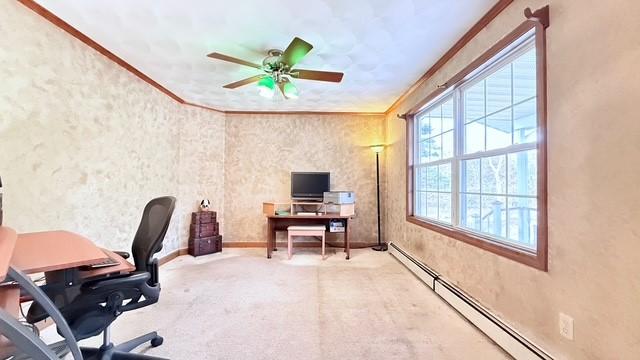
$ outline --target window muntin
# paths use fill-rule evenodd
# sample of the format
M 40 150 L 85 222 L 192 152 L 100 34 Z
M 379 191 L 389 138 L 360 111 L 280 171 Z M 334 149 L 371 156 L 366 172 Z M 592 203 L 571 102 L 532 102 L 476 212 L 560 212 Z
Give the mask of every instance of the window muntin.
M 460 84 L 456 84 L 449 93 L 432 102 L 415 116 L 414 133 L 418 135 L 414 143 L 414 182 L 413 217 L 477 235 L 481 238 L 534 253 L 537 249 L 538 203 L 537 182 L 538 171 L 537 148 L 538 116 L 537 111 L 537 74 L 535 36 L 527 34 L 511 49 L 493 60 Z
M 454 155 L 454 104 L 453 97 L 449 96 L 430 106 L 428 111 L 422 112 L 420 116 L 416 118 L 417 148 L 415 165 L 415 216 L 428 219 L 451 225 L 453 212 L 452 191 L 452 159 Z

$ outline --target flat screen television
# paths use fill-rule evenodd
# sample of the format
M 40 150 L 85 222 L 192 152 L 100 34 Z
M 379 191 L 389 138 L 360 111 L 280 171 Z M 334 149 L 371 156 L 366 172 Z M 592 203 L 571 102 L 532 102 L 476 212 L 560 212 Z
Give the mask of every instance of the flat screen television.
M 291 196 L 292 200 L 322 201 L 323 199 L 324 192 L 330 191 L 330 172 L 291 172 Z

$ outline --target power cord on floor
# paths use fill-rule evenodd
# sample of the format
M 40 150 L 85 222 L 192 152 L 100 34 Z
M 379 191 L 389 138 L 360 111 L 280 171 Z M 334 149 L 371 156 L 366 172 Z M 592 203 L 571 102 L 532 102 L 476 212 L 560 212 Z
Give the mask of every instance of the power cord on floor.
M 38 337 L 40 336 L 39 328 L 34 324 L 31 324 L 26 321 L 26 315 L 23 308 L 22 304 L 19 305 L 19 310 L 22 317 L 19 322 L 24 325 L 24 326 L 28 328 Z

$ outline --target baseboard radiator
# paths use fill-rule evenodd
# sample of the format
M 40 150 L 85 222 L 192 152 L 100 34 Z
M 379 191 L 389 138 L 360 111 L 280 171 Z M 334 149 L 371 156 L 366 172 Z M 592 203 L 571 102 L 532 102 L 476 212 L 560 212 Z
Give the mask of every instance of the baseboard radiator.
M 517 360 L 553 360 L 553 357 L 524 337 L 454 285 L 446 280 L 438 273 L 413 257 L 395 244 L 391 243 L 388 251 L 445 301 L 507 352 Z

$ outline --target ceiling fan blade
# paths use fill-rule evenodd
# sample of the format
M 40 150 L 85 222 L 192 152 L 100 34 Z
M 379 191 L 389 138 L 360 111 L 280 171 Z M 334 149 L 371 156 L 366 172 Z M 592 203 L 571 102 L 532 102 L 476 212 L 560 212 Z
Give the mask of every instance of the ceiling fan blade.
M 315 70 L 293 69 L 290 73 L 292 77 L 300 79 L 331 82 L 341 82 L 344 74 L 340 72 L 317 71 Z
M 207 57 L 234 63 L 251 67 L 259 69 L 262 69 L 262 66 L 251 62 L 236 58 L 226 55 L 214 52 L 215 53 L 208 54 Z
M 303 58 L 313 47 L 311 44 L 297 37 L 295 37 L 283 53 L 281 57 L 281 61 L 286 64 L 291 68 Z
M 249 84 L 255 82 L 257 82 L 262 79 L 265 75 L 258 75 L 228 84 L 223 86 L 224 88 L 233 89 Z
M 281 92 L 285 99 L 289 99 L 285 93 L 284 86 L 284 82 L 278 82 L 278 86 L 280 90 L 280 92 Z

